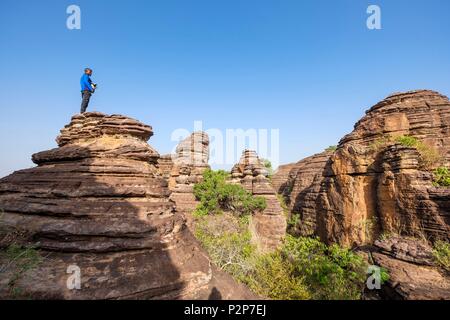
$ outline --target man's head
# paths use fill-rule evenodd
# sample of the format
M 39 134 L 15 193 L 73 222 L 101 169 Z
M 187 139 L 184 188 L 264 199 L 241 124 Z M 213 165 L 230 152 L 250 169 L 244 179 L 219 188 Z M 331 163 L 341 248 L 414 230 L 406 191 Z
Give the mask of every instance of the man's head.
M 91 75 L 92 75 L 92 69 L 88 68 L 85 68 L 84 72 L 86 73 L 84 74 Z

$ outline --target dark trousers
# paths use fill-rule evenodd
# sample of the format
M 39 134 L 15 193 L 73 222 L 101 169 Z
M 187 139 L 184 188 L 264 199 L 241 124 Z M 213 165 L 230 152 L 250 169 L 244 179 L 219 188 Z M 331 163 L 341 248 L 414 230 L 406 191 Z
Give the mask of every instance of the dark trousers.
M 90 98 L 92 94 L 90 91 L 86 90 L 85 90 L 81 92 L 82 98 L 81 108 L 80 112 L 82 113 L 86 112 L 86 110 L 89 104 Z

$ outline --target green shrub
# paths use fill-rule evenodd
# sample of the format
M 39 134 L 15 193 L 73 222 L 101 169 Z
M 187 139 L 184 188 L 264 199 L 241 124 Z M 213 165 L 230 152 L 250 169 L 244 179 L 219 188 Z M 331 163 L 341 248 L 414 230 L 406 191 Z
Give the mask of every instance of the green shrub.
M 262 197 L 254 197 L 251 193 L 247 191 L 240 185 L 227 183 L 228 173 L 221 170 L 217 171 L 207 170 L 203 174 L 203 180 L 194 186 L 194 195 L 200 202 L 194 214 L 198 216 L 221 213 L 223 211 L 230 211 L 238 215 L 247 215 L 257 211 L 263 211 L 266 207 L 266 200 Z
M 285 245 L 283 249 L 283 253 L 295 266 L 299 274 L 303 275 L 306 283 L 309 287 L 314 299 L 336 300 L 349 299 L 360 299 L 365 283 L 367 266 L 363 259 L 358 255 L 347 249 L 335 245 L 327 246 L 315 238 L 295 238 L 291 236 L 287 236 Z
M 448 187 L 450 186 L 450 171 L 448 168 L 444 167 L 438 167 L 434 172 L 434 184 L 435 186 Z
M 289 261 L 283 258 L 280 252 L 265 254 L 258 253 L 255 246 L 251 242 L 251 235 L 248 228 L 249 222 L 249 216 L 239 218 L 231 214 L 224 213 L 222 214 L 204 216 L 197 219 L 195 225 L 195 235 L 207 251 L 214 264 L 231 275 L 238 281 L 245 284 L 255 293 L 266 298 L 287 300 L 292 299 L 302 300 L 310 297 L 307 287 L 303 282 L 303 278 L 295 273 L 295 269 Z
M 275 252 L 256 257 L 252 270 L 244 281 L 252 291 L 261 296 L 276 300 L 306 300 L 311 298 L 311 295 L 304 281 L 303 276 L 297 273 L 294 265 L 283 257 L 279 252 Z
M 294 228 L 297 224 L 300 218 L 300 214 L 296 213 L 294 213 L 293 212 L 287 221 L 288 230 Z
M 282 209 L 285 217 L 288 218 L 290 214 L 290 211 L 286 202 L 286 198 L 282 195 L 280 194 L 278 194 L 276 195 Z
M 198 218 L 195 224 L 195 236 L 202 244 L 209 254 L 213 262 L 221 269 L 227 272 L 239 281 L 243 282 L 246 276 L 252 267 L 251 258 L 257 249 L 251 244 L 251 235 L 248 229 L 248 217 L 243 217 L 239 218 L 227 213 L 205 216 Z
M 436 263 L 444 269 L 450 272 L 450 243 L 442 241 L 436 241 L 435 245 L 434 243 L 434 248 L 433 253 Z
M 261 162 L 268 172 L 268 178 L 271 178 L 273 174 L 274 171 L 273 168 L 271 161 L 267 159 L 260 159 Z
M 337 150 L 337 146 L 335 145 L 333 145 L 328 147 L 324 150 L 328 152 L 333 152 Z
M 410 136 L 400 136 L 396 138 L 396 142 L 406 147 L 415 147 L 419 144 L 419 140 L 417 138 Z
M 267 254 L 258 253 L 251 241 L 251 235 L 248 229 L 249 216 L 239 217 L 226 213 L 214 215 L 209 215 L 198 218 L 195 224 L 195 234 L 209 254 L 213 263 L 233 276 L 236 280 L 245 284 L 255 293 L 270 299 L 360 299 L 365 283 L 367 266 L 361 257 L 349 250 L 335 245 L 328 246 L 314 238 L 295 238 L 287 235 L 284 245 L 280 250 Z
M 387 282 L 388 280 L 389 282 L 390 276 L 386 268 L 380 267 L 381 284 L 383 284 Z
M 414 137 L 408 136 L 399 136 L 394 141 L 404 146 L 413 148 L 417 149 L 421 157 L 420 162 L 422 168 L 426 169 L 430 169 L 438 163 L 441 159 L 441 157 L 437 150 L 431 146 L 430 146 Z

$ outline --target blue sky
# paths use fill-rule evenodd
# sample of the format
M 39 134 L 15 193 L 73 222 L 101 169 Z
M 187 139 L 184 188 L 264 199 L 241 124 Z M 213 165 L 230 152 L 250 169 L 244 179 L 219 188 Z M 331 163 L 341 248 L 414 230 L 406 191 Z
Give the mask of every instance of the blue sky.
M 149 142 L 162 154 L 172 151 L 174 143 L 170 134 L 177 128 L 192 130 L 195 120 L 202 120 L 204 128 L 280 129 L 280 163 L 294 162 L 336 143 L 342 136 L 352 130 L 354 124 L 369 107 L 393 92 L 424 88 L 433 89 L 448 95 L 450 91 L 450 2 L 445 0 L 412 1 L 314 0 L 215 0 L 87 1 L 71 0 L 37 1 L 1 0 L 0 5 L 0 90 L 2 98 L 0 105 L 0 177 L 18 169 L 32 166 L 30 159 L 32 153 L 56 147 L 54 140 L 60 130 L 80 108 L 79 79 L 85 66 L 94 68 L 93 79 L 101 85 L 92 99 L 90 109 L 108 113 L 118 113 L 131 116 L 153 126 L 155 134 Z M 366 29 L 367 7 L 371 4 L 380 5 L 382 12 L 382 30 Z M 71 3 L 81 7 L 81 30 L 67 30 L 66 25 L 66 9 Z

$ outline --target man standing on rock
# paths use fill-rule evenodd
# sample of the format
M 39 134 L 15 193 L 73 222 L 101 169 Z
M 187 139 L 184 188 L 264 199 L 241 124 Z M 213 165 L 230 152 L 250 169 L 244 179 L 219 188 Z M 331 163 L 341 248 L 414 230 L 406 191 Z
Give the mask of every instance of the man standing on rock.
M 92 82 L 91 78 L 90 77 L 92 74 L 92 69 L 88 68 L 85 68 L 84 73 L 80 79 L 82 100 L 80 113 L 84 113 L 85 112 L 89 104 L 90 99 L 91 95 L 95 92 L 96 84 Z

